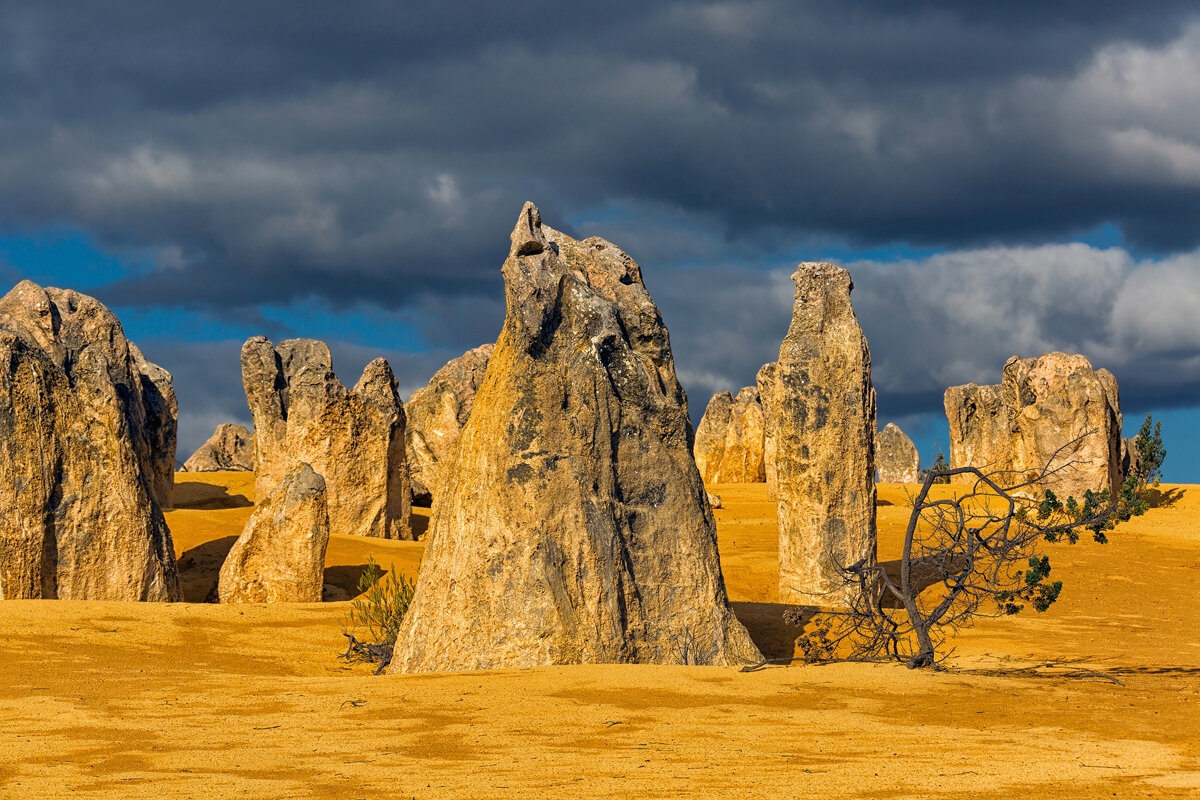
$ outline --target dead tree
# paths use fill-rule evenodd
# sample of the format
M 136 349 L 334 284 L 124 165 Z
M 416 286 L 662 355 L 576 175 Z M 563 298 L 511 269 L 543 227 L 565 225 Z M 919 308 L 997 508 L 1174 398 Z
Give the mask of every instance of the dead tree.
M 1074 544 L 1087 531 L 1099 543 L 1107 541 L 1105 531 L 1129 515 L 1122 511 L 1128 497 L 1110 498 L 1108 491 L 1086 493 L 1081 503 L 1070 497 L 1062 503 L 1049 491 L 1038 490 L 1052 474 L 1074 467 L 1074 463 L 1052 464 L 1088 433 L 1061 448 L 1043 469 L 1030 473 L 986 472 L 974 467 L 929 470 L 914 499 L 899 561 L 842 566 L 846 582 L 858 586 L 857 599 L 851 609 L 822 611 L 811 618 L 809 632 L 797 640 L 806 660 L 901 661 L 911 668 L 933 667 L 946 657 L 945 641 L 953 631 L 976 616 L 1016 614 L 1028 604 L 1043 612 L 1057 599 L 1063 584 L 1049 581 L 1050 563 L 1040 548 L 1044 542 L 1066 541 Z M 971 489 L 940 499 L 930 498 L 931 487 L 961 473 L 976 476 Z M 792 608 L 784 617 L 794 625 L 812 613 Z

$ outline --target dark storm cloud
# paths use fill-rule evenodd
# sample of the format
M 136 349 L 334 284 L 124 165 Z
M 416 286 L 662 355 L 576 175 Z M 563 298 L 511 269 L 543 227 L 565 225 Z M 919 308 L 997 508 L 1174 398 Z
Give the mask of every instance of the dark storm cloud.
M 1142 297 L 1138 286 L 1174 286 L 1188 276 L 1200 226 L 1200 17 L 1191 2 L 761 2 L 564 4 L 260 3 L 56 3 L 8 2 L 0 27 L 0 232 L 78 229 L 136 265 L 119 281 L 89 287 L 104 301 L 125 307 L 178 308 L 245 321 L 263 307 L 320 301 L 339 314 L 369 304 L 419 327 L 439 359 L 493 338 L 503 314 L 499 267 L 521 201 L 533 198 L 556 228 L 608 236 L 638 258 L 671 326 L 681 374 L 695 395 L 749 383 L 758 364 L 771 359 L 786 326 L 792 293 L 780 264 L 808 253 L 896 244 L 954 250 L 941 260 L 855 267 L 861 316 L 874 344 L 881 397 L 903 413 L 935 408 L 943 386 L 963 380 L 993 380 L 1006 355 L 1058 348 L 1081 350 L 1130 375 L 1146 398 L 1196 397 L 1193 330 L 1154 309 L 1189 296 L 1183 288 Z M 205 408 L 231 415 L 242 401 L 230 355 L 182 350 L 161 360 L 179 376 L 228 364 Z M 1062 254 L 1027 246 L 1074 238 L 1103 224 L 1121 233 L 1129 250 L 1118 270 L 1101 251 Z M 1055 311 L 1029 292 L 1049 292 L 1067 305 Z M 1164 273 L 1144 256 L 1179 254 Z M 199 377 L 188 393 L 207 398 Z M 411 375 L 433 372 L 432 356 Z

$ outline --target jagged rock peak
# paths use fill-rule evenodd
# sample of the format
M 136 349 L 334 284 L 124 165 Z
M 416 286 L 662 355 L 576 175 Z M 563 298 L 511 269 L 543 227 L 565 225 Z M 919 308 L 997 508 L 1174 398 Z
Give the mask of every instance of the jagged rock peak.
M 507 316 L 469 418 L 460 435 L 456 463 L 433 510 L 431 533 L 415 596 L 397 641 L 392 671 L 408 672 L 590 662 L 731 664 L 759 658 L 758 651 L 730 609 L 720 571 L 712 512 L 692 456 L 685 396 L 675 375 L 667 332 L 632 259 L 609 242 L 595 238 L 577 241 L 542 224 L 536 207 L 526 204 L 514 229 L 505 266 Z

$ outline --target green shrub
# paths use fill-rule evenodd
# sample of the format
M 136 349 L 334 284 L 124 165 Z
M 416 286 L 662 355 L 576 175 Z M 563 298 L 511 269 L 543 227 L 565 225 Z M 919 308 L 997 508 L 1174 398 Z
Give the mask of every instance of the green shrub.
M 415 584 L 395 569 L 393 564 L 385 574 L 371 556 L 368 560 L 358 582 L 359 596 L 352 602 L 350 612 L 350 627 L 356 632 L 360 630 L 364 631 L 364 640 L 379 645 L 392 646 L 413 596 Z

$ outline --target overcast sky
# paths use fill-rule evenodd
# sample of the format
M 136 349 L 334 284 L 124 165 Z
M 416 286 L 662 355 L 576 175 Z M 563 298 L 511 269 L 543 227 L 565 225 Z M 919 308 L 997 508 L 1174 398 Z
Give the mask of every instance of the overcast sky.
M 637 258 L 668 327 L 695 418 L 713 391 L 750 384 L 759 365 L 774 358 L 790 317 L 792 269 L 801 260 L 834 260 L 852 270 L 856 308 L 872 345 L 881 423 L 893 418 L 916 433 L 923 453 L 945 441 L 942 390 L 955 382 L 996 382 L 1005 359 L 1059 349 L 1083 353 L 1117 375 L 1127 420 L 1152 410 L 1168 418 L 1168 478 L 1200 482 L 1200 331 L 1200 14 L 1191 2 L 769 2 L 596 4 L 595 13 L 560 2 L 493 3 L 121 2 L 103 4 L 8 0 L 0 20 L 0 284 L 28 278 L 87 291 L 112 306 L 148 355 L 174 373 L 181 401 L 181 460 L 221 421 L 248 418 L 236 358 L 242 339 L 255 334 L 324 338 L 345 384 L 376 354 L 390 358 L 406 395 L 449 358 L 496 336 L 504 314 L 499 268 L 522 201 L 534 200 L 548 223 L 576 235 L 603 235 Z

